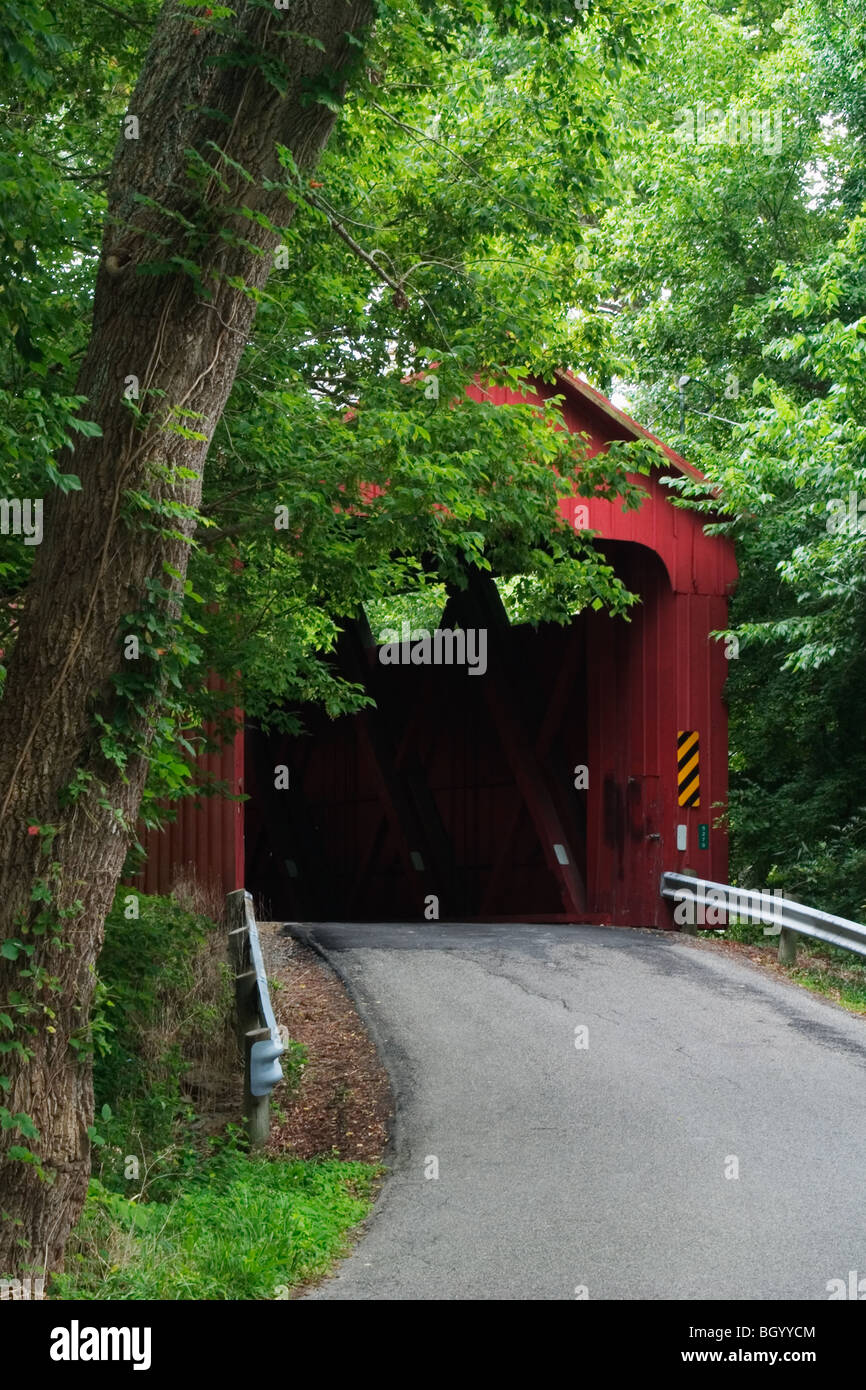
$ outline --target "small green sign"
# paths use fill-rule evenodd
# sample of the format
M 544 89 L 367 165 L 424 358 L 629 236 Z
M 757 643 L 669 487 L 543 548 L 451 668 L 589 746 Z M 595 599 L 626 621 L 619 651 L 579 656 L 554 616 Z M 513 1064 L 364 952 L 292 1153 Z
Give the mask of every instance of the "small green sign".
M 698 828 L 698 845 L 699 849 L 704 850 L 708 849 L 709 845 L 709 827 L 708 823 L 699 823 Z

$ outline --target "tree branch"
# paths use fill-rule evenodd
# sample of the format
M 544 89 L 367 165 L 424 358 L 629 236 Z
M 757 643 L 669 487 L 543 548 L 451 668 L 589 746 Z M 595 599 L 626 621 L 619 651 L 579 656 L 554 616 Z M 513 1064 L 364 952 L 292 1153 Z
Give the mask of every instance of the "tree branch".
M 91 0 L 91 3 L 114 17 L 150 33 L 154 27 L 155 22 L 150 23 L 134 18 L 127 13 L 117 9 L 101 0 Z

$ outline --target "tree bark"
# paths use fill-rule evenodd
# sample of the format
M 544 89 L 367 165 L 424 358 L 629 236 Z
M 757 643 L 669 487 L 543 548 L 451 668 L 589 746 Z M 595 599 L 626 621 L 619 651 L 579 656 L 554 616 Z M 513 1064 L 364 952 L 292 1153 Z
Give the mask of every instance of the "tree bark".
M 76 389 L 88 401 L 81 414 L 101 425 L 101 438 L 84 438 L 60 466 L 79 475 L 83 490 L 51 498 L 0 709 L 0 941 L 18 938 L 35 947 L 29 959 L 0 960 L 0 1012 L 17 990 L 37 1011 L 47 1002 L 57 1017 L 29 1015 L 28 1059 L 0 1053 L 0 1068 L 12 1084 L 0 1103 L 32 1117 L 40 1136 L 27 1140 L 13 1129 L 0 1134 L 0 1275 L 61 1268 L 66 1240 L 84 1201 L 90 1165 L 91 1075 L 69 1040 L 87 1025 L 103 925 L 121 872 L 147 771 L 147 728 L 159 702 L 158 680 L 144 712 L 121 700 L 112 680 L 127 669 L 123 642 L 153 580 L 175 591 L 168 612 L 181 602 L 182 580 L 166 578 L 165 564 L 185 576 L 191 522 L 166 521 L 142 530 L 125 501 L 130 490 L 196 507 L 209 443 L 231 388 L 255 313 L 252 291 L 265 286 L 279 235 L 238 212 L 242 206 L 284 227 L 293 213 L 285 194 L 263 185 L 285 177 L 275 146 L 288 148 L 300 170 L 314 168 L 335 122 L 334 110 L 316 100 L 315 83 L 338 97 L 372 16 L 372 0 L 288 0 L 287 9 L 240 2 L 229 35 L 197 12 L 171 0 L 160 17 L 128 114 L 138 120 L 138 139 L 122 134 L 115 152 L 90 341 Z M 122 770 L 103 755 L 95 716 L 125 720 L 137 750 Z M 54 864 L 54 908 L 67 912 L 56 934 L 33 935 L 33 884 L 47 876 Z M 11 1143 L 28 1146 L 50 1179 L 8 1152 Z M 155 275 L 143 271 L 175 257 L 199 266 L 199 280 L 176 264 Z M 138 417 L 124 395 L 130 376 L 139 381 Z M 54 977 L 56 988 L 21 974 L 22 965 Z M 171 428 L 173 422 L 204 437 L 189 438 Z

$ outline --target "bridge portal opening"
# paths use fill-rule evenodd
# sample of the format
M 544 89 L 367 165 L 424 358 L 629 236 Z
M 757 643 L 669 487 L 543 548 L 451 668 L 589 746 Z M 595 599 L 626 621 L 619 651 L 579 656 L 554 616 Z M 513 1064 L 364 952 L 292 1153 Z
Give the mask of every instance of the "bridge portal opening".
M 658 670 L 644 650 L 658 630 L 660 599 L 671 590 L 664 566 L 647 547 L 627 542 L 605 542 L 604 553 L 640 600 L 629 622 L 587 610 L 567 624 L 510 624 L 491 578 L 479 577 L 447 603 L 440 625 L 485 631 L 484 669 L 477 644 L 472 664 L 415 664 L 383 649 L 363 623 L 345 632 L 336 656 L 342 673 L 367 688 L 376 706 L 336 721 L 314 708 L 300 711 L 305 733 L 287 737 L 248 727 L 246 734 L 245 860 L 247 886 L 275 917 L 300 920 L 611 921 L 618 908 L 639 922 L 644 901 L 655 903 L 661 860 L 659 769 L 634 704 L 652 722 L 659 710 Z M 288 786 L 275 786 L 279 766 L 288 769 Z

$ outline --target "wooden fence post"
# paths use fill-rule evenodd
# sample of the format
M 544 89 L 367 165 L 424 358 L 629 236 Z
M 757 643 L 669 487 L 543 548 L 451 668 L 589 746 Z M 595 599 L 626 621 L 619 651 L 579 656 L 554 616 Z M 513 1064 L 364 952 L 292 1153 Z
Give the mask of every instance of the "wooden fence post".
M 789 928 L 782 927 L 780 931 L 778 954 L 778 959 L 781 964 L 792 965 L 796 963 L 798 938 L 797 933 Z
M 269 1016 L 273 1023 L 270 1001 L 261 999 L 261 986 L 253 958 L 260 960 L 259 947 L 253 948 L 250 936 L 256 929 L 244 889 L 229 893 L 227 900 L 227 920 L 229 931 L 229 952 L 235 971 L 235 992 L 238 1044 L 244 1067 L 244 1086 L 243 1115 L 246 1122 L 248 1142 L 251 1149 L 261 1148 L 268 1138 L 270 1117 L 270 1094 L 254 1095 L 251 1090 L 252 1052 L 254 1044 L 267 1042 L 273 1031 L 265 1021 Z

